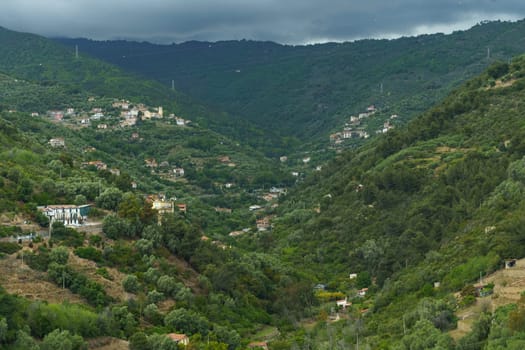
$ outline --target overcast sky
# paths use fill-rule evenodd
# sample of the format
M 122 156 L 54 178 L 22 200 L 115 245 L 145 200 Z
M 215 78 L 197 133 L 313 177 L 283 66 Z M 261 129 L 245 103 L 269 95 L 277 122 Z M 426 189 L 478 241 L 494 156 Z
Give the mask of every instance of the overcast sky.
M 78 37 L 97 39 L 128 39 L 164 43 L 181 42 L 191 40 L 203 40 L 212 41 L 234 39 L 272 40 L 281 43 L 297 44 L 332 41 L 347 41 L 365 38 L 389 38 L 426 33 L 449 32 L 460 29 L 466 29 L 483 20 L 516 20 L 525 18 L 525 0 L 519 0 L 212 0 L 0 0 L 0 25 L 9 29 L 35 33 L 47 36 Z

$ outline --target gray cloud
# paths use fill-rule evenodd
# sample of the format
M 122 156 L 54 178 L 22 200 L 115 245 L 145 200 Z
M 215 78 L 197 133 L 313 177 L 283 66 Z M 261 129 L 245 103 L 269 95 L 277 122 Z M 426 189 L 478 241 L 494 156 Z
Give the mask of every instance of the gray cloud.
M 0 25 L 11 29 L 51 36 L 85 37 L 97 39 L 132 39 L 167 43 L 191 40 L 210 40 L 245 39 L 268 40 L 291 44 L 311 42 L 340 41 L 378 37 L 392 37 L 430 32 L 448 32 L 459 29 L 465 29 L 483 20 L 517 20 L 525 17 L 525 2 L 521 0 L 44 0 L 1 0 L 0 5 Z

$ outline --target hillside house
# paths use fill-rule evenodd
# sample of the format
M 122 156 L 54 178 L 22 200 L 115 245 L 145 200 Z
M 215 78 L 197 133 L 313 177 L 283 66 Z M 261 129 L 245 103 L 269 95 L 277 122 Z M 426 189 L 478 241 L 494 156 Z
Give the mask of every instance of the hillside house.
M 49 140 L 49 142 L 50 146 L 56 148 L 61 147 L 65 147 L 65 142 L 64 138 L 53 138 Z
M 107 129 L 108 127 L 108 125 L 106 124 L 98 124 L 97 127 L 99 129 Z
M 269 350 L 269 348 L 267 342 L 263 341 L 261 342 L 252 342 L 248 344 L 248 348 L 251 349 L 256 349 Z
M 62 121 L 62 120 L 64 116 L 64 112 L 62 111 L 49 111 L 48 114 L 50 116 L 56 121 Z
M 224 163 L 230 163 L 231 161 L 230 157 L 228 156 L 220 156 L 222 157 L 218 157 L 219 162 Z
M 124 120 L 120 121 L 120 125 L 123 127 L 128 127 L 136 125 L 137 119 L 137 117 L 129 117 Z
M 129 101 L 128 101 L 120 100 L 122 101 L 117 101 L 112 104 L 113 108 L 120 108 L 124 110 L 128 110 L 129 108 Z
M 179 126 L 184 126 L 185 124 L 185 120 L 182 118 L 175 117 L 177 118 L 175 118 L 176 122 L 176 125 Z
M 342 136 L 344 139 L 348 139 L 352 138 L 354 134 L 352 130 L 350 129 L 345 129 L 347 130 L 343 130 L 342 135 Z
M 32 112 L 31 115 L 31 117 L 38 117 L 39 115 L 39 113 L 37 112 Z
M 154 200 L 152 203 L 152 208 L 158 211 L 159 215 L 162 215 L 166 213 L 174 213 L 174 202 L 172 201 L 158 200 Z
M 62 222 L 66 226 L 79 226 L 83 224 L 87 219 L 88 214 L 90 209 L 90 205 L 83 205 L 79 206 L 73 205 L 51 205 L 47 206 L 41 206 L 36 208 L 49 218 L 50 222 Z
M 112 168 L 108 171 L 110 171 L 110 173 L 116 176 L 120 176 L 121 173 L 119 169 L 117 168 Z
M 171 333 L 167 335 L 168 337 L 169 338 L 177 344 L 180 344 L 185 346 L 189 345 L 189 338 L 188 336 L 184 334 Z
M 270 219 L 270 217 L 264 217 L 257 220 L 256 219 L 256 224 L 258 231 L 266 231 L 271 228 Z
M 267 193 L 265 194 L 261 197 L 261 198 L 266 201 L 269 202 L 279 197 L 278 196 L 278 195 L 274 193 Z
M 287 156 L 282 156 L 278 159 L 280 159 L 280 162 L 284 163 L 285 162 L 289 159 L 288 158 Z
M 287 193 L 287 189 L 285 188 L 279 188 L 274 186 L 270 188 L 269 192 L 273 194 L 284 195 Z
M 107 164 L 99 160 L 95 160 L 97 161 L 91 161 L 82 163 L 82 166 L 85 167 L 93 166 L 94 167 L 98 170 L 107 170 Z
M 132 132 L 131 139 L 133 140 L 137 140 L 141 137 L 140 136 L 138 132 L 134 132 L 133 134 Z
M 184 203 L 178 203 L 180 204 L 176 204 L 176 205 L 178 208 L 180 212 L 186 213 L 187 211 L 187 205 Z
M 184 169 L 182 168 L 175 168 L 174 170 L 173 168 L 174 176 L 177 177 L 183 177 L 185 173 Z
M 241 230 L 239 231 L 233 231 L 229 233 L 229 236 L 232 237 L 236 237 L 244 234 L 245 232 Z
M 346 297 L 344 298 L 346 299 L 338 300 L 336 302 L 337 307 L 339 307 L 343 309 L 347 309 L 345 308 L 348 307 L 352 305 L 352 303 L 348 301 L 348 298 Z
M 145 161 L 146 167 L 153 168 L 157 168 L 158 166 L 158 165 L 157 161 L 153 158 L 149 159 L 145 159 Z
M 357 296 L 360 297 L 365 297 L 368 291 L 368 288 L 363 288 L 357 291 Z
M 318 284 L 316 285 L 315 285 L 313 289 L 315 290 L 313 291 L 325 291 L 326 289 L 326 285 L 324 284 Z

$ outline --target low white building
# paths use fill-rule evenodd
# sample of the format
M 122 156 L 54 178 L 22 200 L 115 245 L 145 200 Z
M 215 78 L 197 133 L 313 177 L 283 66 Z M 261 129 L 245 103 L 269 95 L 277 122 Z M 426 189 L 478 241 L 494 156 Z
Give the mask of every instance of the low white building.
M 56 205 L 42 206 L 38 208 L 41 212 L 49 218 L 50 222 L 62 222 L 66 226 L 80 226 L 87 220 L 87 216 L 90 208 L 90 204 L 77 206 L 75 205 Z

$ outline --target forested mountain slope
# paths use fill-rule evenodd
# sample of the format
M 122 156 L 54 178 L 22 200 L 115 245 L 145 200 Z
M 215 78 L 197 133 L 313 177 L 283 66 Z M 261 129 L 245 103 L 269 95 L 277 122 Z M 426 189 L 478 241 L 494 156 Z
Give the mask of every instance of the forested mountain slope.
M 468 299 L 452 299 L 449 293 L 463 289 L 462 296 L 469 295 L 467 287 L 485 274 L 503 266 L 504 259 L 525 257 L 523 234 L 525 151 L 523 140 L 525 132 L 525 57 L 518 57 L 510 63 L 494 63 L 480 76 L 468 82 L 449 96 L 403 128 L 392 132 L 359 150 L 342 155 L 294 191 L 281 205 L 281 217 L 273 232 L 274 250 L 286 261 L 306 267 L 317 275 L 317 280 L 333 292 L 368 287 L 373 296 L 367 296 L 367 301 L 357 298 L 353 303 L 374 311 L 365 318 L 365 326 L 360 332 L 370 335 L 369 342 L 373 348 L 393 346 L 396 342 L 399 349 L 421 349 L 438 348 L 479 349 L 505 341 L 500 329 L 507 329 L 518 338 L 524 329 L 516 323 L 523 318 L 522 311 L 512 314 L 512 308 L 502 311 L 492 330 L 478 324 L 472 333 L 456 344 L 442 332 L 455 327 L 453 311 Z M 424 344 L 415 334 L 435 334 Z M 349 339 L 341 323 L 339 339 Z M 347 278 L 352 272 L 358 275 L 357 283 Z M 497 315 L 484 314 L 483 323 Z M 398 322 L 402 314 L 407 323 Z M 510 311 L 514 321 L 508 321 Z
M 138 101 L 153 106 L 162 105 L 168 110 L 178 116 L 189 119 L 232 138 L 254 145 L 270 154 L 281 154 L 288 144 L 270 131 L 266 132 L 259 130 L 250 122 L 227 115 L 219 110 L 212 110 L 197 103 L 186 95 L 152 80 L 139 79 L 137 75 L 91 57 L 83 53 L 77 56 L 75 50 L 34 34 L 16 32 L 0 27 L 0 71 L 15 78 L 47 86 L 55 86 L 57 90 L 70 94 L 89 93 L 103 97 L 117 98 L 123 96 L 132 101 Z M 36 111 L 43 111 L 51 106 L 47 105 L 48 100 L 42 100 L 39 106 L 37 97 L 26 96 L 24 99 L 13 101 L 6 108 L 16 109 L 23 102 L 31 101 Z
M 387 114 L 397 114 L 406 121 L 436 103 L 461 82 L 479 73 L 495 59 L 507 60 L 521 52 L 524 45 L 525 21 L 515 23 L 497 22 L 480 24 L 467 31 L 461 31 L 448 35 L 437 34 L 391 40 L 364 40 L 348 43 L 332 43 L 302 46 L 287 46 L 269 42 L 231 41 L 213 43 L 199 42 L 165 45 L 119 41 L 98 42 L 80 39 L 58 39 L 63 43 L 73 46 L 77 44 L 82 51 L 170 86 L 173 82 L 177 88 L 195 98 L 256 123 L 261 128 L 278 132 L 282 135 L 299 137 L 304 143 L 327 141 L 329 132 L 341 126 L 353 114 L 357 114 L 373 103 Z

